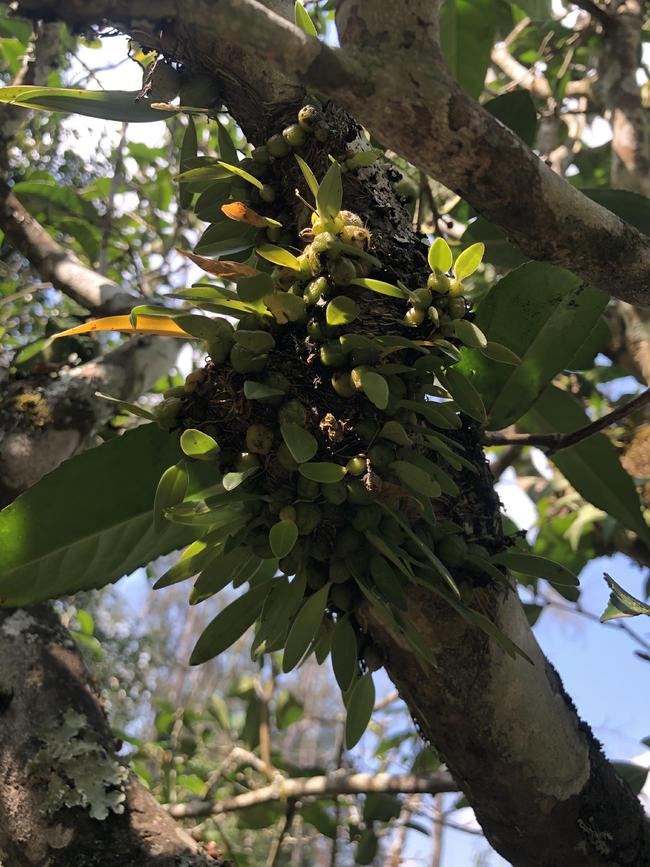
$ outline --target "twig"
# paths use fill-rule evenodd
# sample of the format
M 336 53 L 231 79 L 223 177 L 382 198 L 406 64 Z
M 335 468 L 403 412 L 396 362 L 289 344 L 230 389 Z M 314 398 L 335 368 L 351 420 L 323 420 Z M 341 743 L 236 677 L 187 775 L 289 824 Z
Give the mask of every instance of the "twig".
M 621 620 L 614 620 L 608 621 L 604 624 L 601 624 L 600 616 L 582 607 L 578 601 L 573 605 L 569 605 L 542 594 L 541 597 L 547 605 L 552 607 L 569 613 L 578 614 L 592 621 L 603 625 L 615 627 L 624 632 L 634 641 L 647 651 L 650 651 L 650 642 L 647 641 L 625 622 Z
M 390 775 L 385 773 L 375 774 L 351 774 L 345 771 L 337 771 L 326 775 L 307 778 L 284 779 L 259 789 L 217 802 L 193 801 L 185 804 L 167 805 L 166 809 L 175 818 L 198 817 L 236 811 L 264 803 L 308 797 L 331 797 L 347 794 L 380 793 L 403 793 L 407 794 L 449 792 L 459 791 L 457 786 L 448 773 Z
M 523 445 L 511 445 L 498 454 L 490 466 L 493 477 L 498 480 L 501 476 L 520 456 L 524 447 Z
M 515 433 L 504 435 L 497 433 L 484 435 L 483 444 L 488 446 L 505 445 L 522 446 L 535 446 L 547 449 L 547 454 L 551 454 L 579 443 L 619 420 L 626 417 L 650 402 L 650 389 L 647 389 L 631 401 L 611 411 L 595 421 L 572 432 L 566 433 L 557 432 L 544 434 L 542 433 L 534 434 Z
M 615 19 L 609 14 L 607 10 L 600 6 L 592 0 L 573 0 L 573 2 L 587 12 L 600 23 L 604 30 L 611 28 L 615 23 Z
M 295 801 L 291 800 L 288 804 L 284 819 L 278 835 L 272 846 L 267 859 L 266 867 L 277 867 L 279 860 L 283 841 L 292 824 L 295 812 Z

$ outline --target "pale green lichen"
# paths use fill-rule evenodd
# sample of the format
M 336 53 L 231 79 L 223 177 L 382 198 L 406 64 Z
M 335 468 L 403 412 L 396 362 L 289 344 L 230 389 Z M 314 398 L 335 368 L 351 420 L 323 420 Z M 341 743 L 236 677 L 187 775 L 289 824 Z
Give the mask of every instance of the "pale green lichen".
M 59 724 L 46 730 L 39 732 L 38 736 L 43 746 L 28 764 L 27 772 L 47 784 L 47 792 L 43 805 L 44 813 L 49 816 L 64 808 L 81 807 L 88 810 L 91 817 L 100 820 L 105 820 L 110 812 L 123 813 L 125 797 L 124 785 L 129 773 L 117 760 L 108 754 L 84 716 L 68 709 Z

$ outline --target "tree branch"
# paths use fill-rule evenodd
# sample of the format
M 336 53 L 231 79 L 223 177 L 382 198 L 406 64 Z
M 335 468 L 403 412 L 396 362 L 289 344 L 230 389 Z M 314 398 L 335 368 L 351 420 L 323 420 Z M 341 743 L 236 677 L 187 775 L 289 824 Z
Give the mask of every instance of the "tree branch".
M 329 798 L 342 795 L 376 793 L 400 793 L 404 794 L 450 792 L 458 792 L 458 786 L 448 773 L 391 775 L 387 774 L 351 774 L 345 771 L 336 771 L 326 775 L 307 778 L 286 779 L 247 793 L 219 801 L 198 801 L 167 806 L 168 813 L 175 818 L 199 817 L 237 811 L 261 804 L 283 800 L 296 800 L 308 797 Z
M 604 30 L 611 28 L 614 24 L 614 19 L 607 9 L 600 6 L 593 0 L 572 0 L 576 6 L 578 6 L 587 12 L 596 20 L 601 24 Z
M 557 432 L 533 434 L 515 433 L 503 435 L 498 433 L 489 433 L 484 436 L 483 443 L 488 446 L 509 445 L 522 447 L 529 446 L 535 446 L 547 449 L 547 454 L 552 454 L 560 450 L 577 444 L 604 429 L 610 425 L 630 415 L 650 402 L 650 388 L 629 402 L 615 409 L 596 420 L 574 431 L 566 433 Z
M 500 227 L 527 255 L 566 267 L 615 297 L 650 307 L 650 238 L 594 202 L 552 171 L 515 135 L 463 92 L 449 71 L 436 44 L 392 51 L 372 42 L 363 34 L 372 29 L 357 3 L 354 29 L 339 30 L 343 49 L 332 48 L 306 35 L 301 29 L 255 0 L 220 0 L 219 4 L 198 0 L 180 10 L 176 0 L 100 0 L 92 4 L 73 0 L 63 7 L 55 0 L 18 0 L 21 14 L 51 17 L 58 16 L 77 24 L 108 20 L 135 36 L 196 68 L 198 58 L 216 58 L 222 63 L 224 42 L 241 46 L 258 56 L 258 68 L 270 63 L 286 82 L 318 90 L 348 109 L 388 146 L 465 198 L 480 214 Z

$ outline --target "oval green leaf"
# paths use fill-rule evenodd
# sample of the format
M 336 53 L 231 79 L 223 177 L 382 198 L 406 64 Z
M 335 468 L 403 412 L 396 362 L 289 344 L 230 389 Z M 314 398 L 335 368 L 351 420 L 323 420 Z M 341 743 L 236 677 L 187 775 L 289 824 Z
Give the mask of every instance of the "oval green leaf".
M 299 425 L 293 422 L 289 422 L 281 425 L 281 434 L 290 452 L 296 463 L 301 464 L 311 460 L 317 452 L 318 444 L 314 436 Z
M 217 164 L 229 172 L 237 175 L 260 190 L 263 188 L 263 183 L 257 178 L 239 167 L 220 160 Z
M 428 254 L 428 263 L 432 271 L 438 271 L 442 273 L 446 273 L 450 270 L 453 260 L 453 254 L 445 238 L 439 237 L 434 242 L 430 248 Z
M 357 680 L 350 695 L 347 706 L 346 728 L 345 735 L 346 748 L 350 749 L 358 743 L 365 731 L 371 718 L 375 700 L 375 688 L 371 673 L 368 672 Z
M 238 640 L 255 621 L 261 612 L 265 600 L 272 586 L 272 582 L 268 582 L 252 588 L 223 609 L 208 625 L 201 635 L 191 655 L 190 660 L 190 665 L 198 665 L 220 654 Z
M 349 324 L 359 316 L 360 309 L 354 300 L 345 295 L 335 296 L 327 305 L 326 312 L 326 318 L 327 324 L 333 326 Z
M 288 268 L 295 271 L 300 271 L 301 267 L 297 257 L 289 251 L 272 244 L 265 244 L 257 248 L 256 252 L 258 256 L 279 266 Z
M 296 616 L 288 634 L 283 657 L 282 670 L 286 673 L 294 669 L 303 657 L 320 628 L 328 598 L 330 584 L 328 583 L 306 600 Z
M 486 348 L 488 342 L 486 337 L 479 327 L 465 319 L 459 319 L 453 321 L 453 327 L 455 335 L 461 340 L 463 344 L 469 348 L 482 350 Z
M 217 459 L 220 451 L 220 447 L 214 438 L 207 434 L 197 429 L 188 429 L 182 432 L 180 440 L 181 449 L 186 456 L 199 460 L 212 461 Z
M 182 502 L 187 493 L 189 485 L 189 475 L 185 461 L 181 461 L 165 470 L 161 477 L 157 487 L 154 499 L 154 528 L 158 532 L 165 527 L 165 510 Z
M 319 215 L 324 219 L 331 219 L 335 218 L 341 209 L 342 201 L 342 182 L 340 165 L 334 161 L 330 166 L 319 186 L 316 195 L 316 204 Z
M 366 278 L 356 278 L 351 281 L 351 285 L 357 285 L 370 290 L 376 293 L 396 298 L 405 299 L 408 297 L 407 293 L 399 287 L 384 281 Z
M 335 483 L 341 480 L 346 474 L 346 470 L 344 466 L 328 462 L 314 462 L 310 463 L 303 463 L 299 468 L 301 475 L 313 481 L 326 484 Z
M 274 556 L 280 559 L 288 555 L 293 548 L 298 538 L 298 528 L 294 521 L 288 520 L 281 520 L 272 526 L 269 535 L 269 543 Z
M 465 249 L 458 257 L 454 265 L 454 272 L 457 279 L 461 280 L 473 274 L 477 269 L 481 263 L 485 250 L 485 246 L 482 242 L 478 242 Z
M 362 370 L 360 378 L 364 393 L 368 398 L 378 409 L 382 410 L 386 409 L 389 399 L 389 389 L 387 381 L 384 377 L 372 370 Z
M 348 616 L 344 616 L 338 620 L 332 633 L 331 642 L 331 648 L 332 666 L 336 680 L 342 692 L 346 692 L 350 687 L 358 667 L 358 651 L 356 634 Z

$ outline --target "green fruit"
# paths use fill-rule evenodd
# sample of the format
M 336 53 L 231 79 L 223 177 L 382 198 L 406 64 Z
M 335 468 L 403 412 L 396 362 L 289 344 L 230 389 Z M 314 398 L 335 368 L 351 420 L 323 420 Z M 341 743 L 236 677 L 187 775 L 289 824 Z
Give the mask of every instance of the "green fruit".
M 163 398 L 182 398 L 186 395 L 186 390 L 184 386 L 177 386 L 167 389 L 163 393 Z
M 466 310 L 466 305 L 463 297 L 454 297 L 450 296 L 448 303 L 448 312 L 451 319 L 461 319 L 465 316 Z
M 412 307 L 406 313 L 403 320 L 404 324 L 410 327 L 417 327 L 424 322 L 426 315 L 425 310 L 418 307 Z
M 170 397 L 164 399 L 154 407 L 153 412 L 156 421 L 163 427 L 171 427 L 176 421 L 182 407 L 183 401 L 177 397 Z
M 329 565 L 329 579 L 335 584 L 343 584 L 349 581 L 352 576 L 346 564 L 343 559 L 332 558 Z
M 435 306 L 430 306 L 427 311 L 427 316 L 434 326 L 435 327 L 439 327 L 440 319 L 440 315 L 438 310 Z
M 350 374 L 352 383 L 357 391 L 363 391 L 363 387 L 362 380 L 364 374 L 368 369 L 366 365 L 362 365 L 353 368 Z
M 301 147 L 305 142 L 307 137 L 305 129 L 298 123 L 295 123 L 290 125 L 283 130 L 282 135 L 287 144 L 295 148 Z
M 309 104 L 302 107 L 298 113 L 298 122 L 303 129 L 309 131 L 313 130 L 316 125 L 322 121 L 322 113 L 316 106 Z
M 246 434 L 246 444 L 248 451 L 254 454 L 267 455 L 271 451 L 274 435 L 272 430 L 265 426 L 260 424 L 253 424 L 248 427 Z
M 330 264 L 330 275 L 332 279 L 336 284 L 345 286 L 350 284 L 352 280 L 356 279 L 357 273 L 354 261 L 346 256 L 341 256 Z
M 300 535 L 305 536 L 311 534 L 319 524 L 322 516 L 320 507 L 314 503 L 306 502 L 299 502 L 296 506 L 296 522 Z
M 382 508 L 375 504 L 358 507 L 355 511 L 352 521 L 352 527 L 362 533 L 371 529 L 377 528 L 383 516 Z
M 436 556 L 438 556 L 447 567 L 452 568 L 461 566 L 468 552 L 467 542 L 459 535 L 452 535 L 447 537 L 437 544 L 435 550 Z
M 302 403 L 295 399 L 291 399 L 284 404 L 278 411 L 278 421 L 282 424 L 294 423 L 300 426 L 305 426 L 307 419 L 307 415 L 306 410 Z
M 353 476 L 361 476 L 366 472 L 367 466 L 367 458 L 363 455 L 359 455 L 352 458 L 346 463 L 346 469 L 349 474 Z
M 443 295 L 449 292 L 451 283 L 450 278 L 445 275 L 433 273 L 428 276 L 427 286 L 431 291 Z
M 276 133 L 267 140 L 266 145 L 271 156 L 278 158 L 286 156 L 291 152 L 291 148 L 282 135 Z
M 313 131 L 315 139 L 319 142 L 322 143 L 326 142 L 329 137 L 330 133 L 330 129 L 324 121 L 321 121 L 316 124 Z
M 457 297 L 461 296 L 464 292 L 464 287 L 461 280 L 455 279 L 451 281 L 449 291 L 450 297 Z
M 234 341 L 231 335 L 218 336 L 215 340 L 207 342 L 207 354 L 215 364 L 223 364 L 228 358 Z
M 266 164 L 270 162 L 270 153 L 268 148 L 266 145 L 262 145 L 255 148 L 252 152 L 251 156 L 253 160 L 261 164 Z
M 332 585 L 330 592 L 330 601 L 341 611 L 346 612 L 352 609 L 355 597 L 355 584 L 352 580 L 344 583 L 336 583 Z
M 230 361 L 235 371 L 241 374 L 254 373 L 261 372 L 265 368 L 268 358 L 267 354 L 257 355 L 239 344 L 234 344 L 230 352 Z
M 350 398 L 356 394 L 356 390 L 352 382 L 350 375 L 347 371 L 339 371 L 331 377 L 331 384 L 335 392 L 342 398 Z
M 313 305 L 317 303 L 323 294 L 329 290 L 329 283 L 325 277 L 320 276 L 310 282 L 307 286 L 304 293 L 305 302 L 309 305 Z
M 320 492 L 324 500 L 328 503 L 334 505 L 340 505 L 346 501 L 347 497 L 347 491 L 344 480 L 334 483 L 321 485 Z
M 311 249 L 315 254 L 319 255 L 327 254 L 331 256 L 339 252 L 341 247 L 341 243 L 334 233 L 328 229 L 321 228 L 321 224 L 317 221 L 313 226 L 315 237 L 311 244 Z M 320 227 L 320 231 L 316 230 Z
M 347 350 L 337 341 L 332 341 L 323 345 L 320 350 L 320 359 L 322 364 L 328 367 L 342 367 L 346 362 L 348 354 Z
M 314 339 L 324 339 L 325 335 L 324 331 L 323 326 L 319 321 L 315 319 L 311 319 L 307 324 L 307 332 L 310 337 Z
M 262 200 L 267 203 L 271 203 L 276 199 L 276 194 L 274 188 L 268 184 L 264 184 L 259 191 L 259 195 Z
M 345 225 L 340 231 L 339 236 L 343 242 L 352 244 L 364 250 L 368 245 L 370 241 L 370 233 L 366 228 L 350 225 Z

